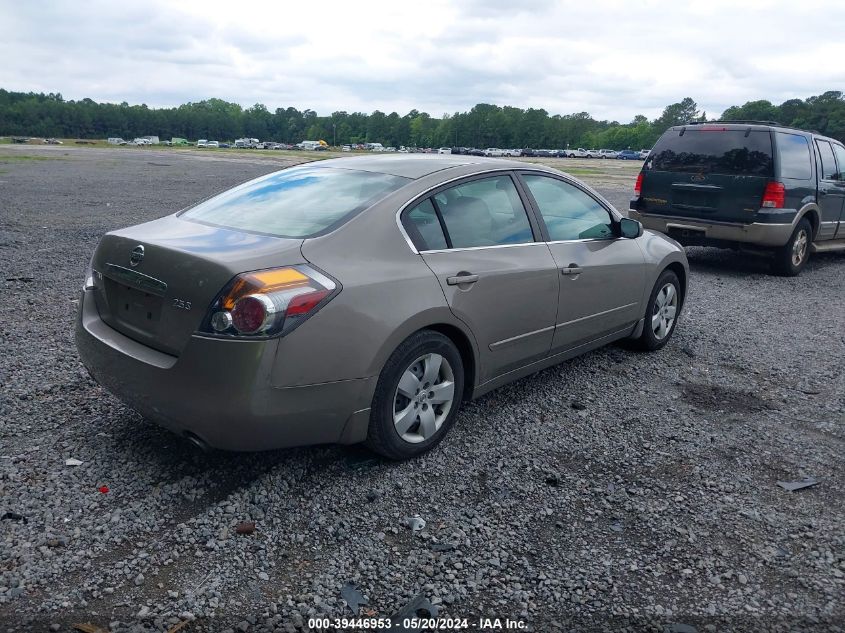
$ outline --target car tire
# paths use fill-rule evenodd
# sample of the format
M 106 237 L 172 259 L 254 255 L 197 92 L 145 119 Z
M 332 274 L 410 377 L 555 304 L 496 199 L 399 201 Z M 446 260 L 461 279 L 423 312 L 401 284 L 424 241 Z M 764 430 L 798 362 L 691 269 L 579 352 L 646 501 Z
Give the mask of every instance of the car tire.
M 383 367 L 373 397 L 366 445 L 373 451 L 393 460 L 410 459 L 431 449 L 441 441 L 453 424 L 461 405 L 464 385 L 464 371 L 461 356 L 453 342 L 443 334 L 430 330 L 421 330 L 411 336 L 398 346 Z M 436 375 L 425 375 L 436 369 Z M 450 396 L 448 402 L 442 401 Z
M 642 333 L 635 343 L 635 347 L 645 351 L 655 351 L 660 349 L 668 343 L 676 327 L 682 306 L 681 285 L 677 275 L 672 270 L 664 270 L 658 279 L 650 295 L 645 315 L 645 320 Z M 670 315 L 668 308 L 675 308 Z
M 812 241 L 812 228 L 807 218 L 802 218 L 798 223 L 788 242 L 782 247 L 775 250 L 773 265 L 773 270 L 778 274 L 784 276 L 797 276 L 805 266 L 809 258 Z

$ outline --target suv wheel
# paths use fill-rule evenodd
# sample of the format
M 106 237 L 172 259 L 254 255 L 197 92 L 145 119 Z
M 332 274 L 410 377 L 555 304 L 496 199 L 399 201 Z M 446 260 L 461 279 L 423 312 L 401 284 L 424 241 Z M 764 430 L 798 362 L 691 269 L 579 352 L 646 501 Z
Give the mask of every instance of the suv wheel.
M 798 223 L 792 235 L 786 245 L 776 250 L 773 267 L 778 274 L 786 276 L 795 276 L 799 274 L 806 264 L 809 257 L 812 240 L 812 228 L 807 218 L 802 218 Z
M 464 375 L 462 361 L 458 350 L 448 337 L 430 330 L 422 330 L 409 337 L 393 352 L 381 372 L 374 395 L 366 444 L 372 450 L 386 457 L 399 460 L 411 458 L 428 451 L 441 441 L 453 423 L 460 407 L 463 393 Z
M 670 270 L 665 270 L 658 279 L 651 293 L 645 317 L 645 321 L 642 334 L 636 342 L 638 348 L 648 351 L 656 351 L 665 346 L 673 334 L 678 318 L 681 307 L 681 288 L 679 280 L 676 274 Z

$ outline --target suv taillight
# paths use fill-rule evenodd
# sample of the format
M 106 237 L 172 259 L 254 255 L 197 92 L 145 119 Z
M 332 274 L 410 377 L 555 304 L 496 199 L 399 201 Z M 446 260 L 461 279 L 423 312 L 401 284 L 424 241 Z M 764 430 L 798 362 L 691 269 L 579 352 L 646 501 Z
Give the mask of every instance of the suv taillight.
M 641 195 L 643 179 L 643 174 L 644 173 L 640 172 L 636 180 L 634 188 L 634 193 L 637 197 Z
M 762 199 L 761 206 L 767 208 L 783 208 L 785 201 L 785 188 L 783 183 L 773 181 L 767 183 Z
M 267 337 L 287 333 L 315 313 L 339 292 L 339 284 L 306 264 L 287 267 L 243 273 L 230 281 L 211 305 L 200 329 L 204 333 L 220 336 L 243 337 Z

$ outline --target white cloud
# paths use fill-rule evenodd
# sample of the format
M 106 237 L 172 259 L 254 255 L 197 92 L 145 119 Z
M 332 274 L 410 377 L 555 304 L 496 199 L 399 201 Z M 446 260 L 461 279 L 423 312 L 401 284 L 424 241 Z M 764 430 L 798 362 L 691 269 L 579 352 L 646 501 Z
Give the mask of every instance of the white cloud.
M 382 1 L 287 3 L 210 0 L 173 3 L 166 0 L 28 3 L 1 0 L 0 88 L 63 93 L 64 97 L 168 106 L 215 96 L 248 105 L 261 101 L 271 108 L 292 106 L 327 114 L 334 110 L 404 112 L 414 108 L 436 115 L 465 110 L 479 102 L 541 108 L 553 113 L 590 112 L 594 117 L 628 121 L 637 113 L 656 117 L 665 105 L 691 95 L 711 116 L 747 100 L 766 99 L 776 102 L 845 87 L 845 44 L 822 25 L 845 24 L 845 4 L 805 0 L 690 3 L 664 0 L 593 0 L 588 3 L 545 0 L 435 0 L 422 3 Z

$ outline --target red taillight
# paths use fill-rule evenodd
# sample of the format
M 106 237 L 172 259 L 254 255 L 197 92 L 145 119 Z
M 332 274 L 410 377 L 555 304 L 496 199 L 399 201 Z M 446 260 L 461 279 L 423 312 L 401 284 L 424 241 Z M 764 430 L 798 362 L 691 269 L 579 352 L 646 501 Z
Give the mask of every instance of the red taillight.
M 761 204 L 762 207 L 771 208 L 783 208 L 785 203 L 785 188 L 783 183 L 777 182 L 770 182 L 766 185 Z
M 638 175 L 634 188 L 635 195 L 639 196 L 641 195 L 643 179 L 643 174 L 641 171 Z
M 272 336 L 286 333 L 311 316 L 339 291 L 338 285 L 331 279 L 307 264 L 240 274 L 226 286 L 211 306 L 200 331 L 210 334 L 228 336 Z
M 231 323 L 238 332 L 242 334 L 251 334 L 259 331 L 262 327 L 267 319 L 268 311 L 263 300 L 257 296 L 250 295 L 237 300 L 231 312 Z
M 329 290 L 315 290 L 315 291 L 297 296 L 291 299 L 286 312 L 288 316 L 305 314 L 312 310 L 319 302 L 329 295 Z

